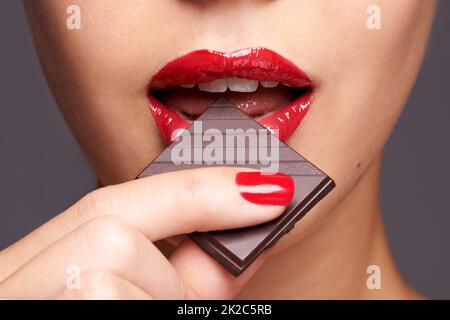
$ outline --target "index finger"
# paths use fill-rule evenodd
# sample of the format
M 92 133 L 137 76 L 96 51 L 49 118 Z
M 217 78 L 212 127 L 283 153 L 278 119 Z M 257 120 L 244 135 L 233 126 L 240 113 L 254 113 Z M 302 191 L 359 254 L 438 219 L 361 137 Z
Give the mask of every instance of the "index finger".
M 151 241 L 159 240 L 174 235 L 190 233 L 196 231 L 218 230 L 244 227 L 259 224 L 273 219 L 283 212 L 286 206 L 292 198 L 294 185 L 291 177 L 283 174 L 275 174 L 267 175 L 246 169 L 224 168 L 202 168 L 168 173 L 153 176 L 111 187 L 104 188 L 95 192 L 79 203 L 72 211 L 68 213 L 69 217 L 77 214 L 86 215 L 91 218 L 101 215 L 116 215 L 121 217 L 137 228 Z
M 89 194 L 64 212 L 30 234 L 18 243 L 2 252 L 3 257 L 14 254 L 16 263 L 6 272 L 9 273 L 55 241 L 88 221 L 100 216 L 109 215 L 119 216 L 136 228 L 150 240 L 154 241 L 174 235 L 202 231 L 237 228 L 258 224 L 272 219 L 281 214 L 292 197 L 294 185 L 290 176 L 277 174 L 258 177 L 258 173 L 252 172 L 253 179 L 244 179 L 250 171 L 248 169 L 228 168 L 203 168 L 162 174 L 99 189 Z

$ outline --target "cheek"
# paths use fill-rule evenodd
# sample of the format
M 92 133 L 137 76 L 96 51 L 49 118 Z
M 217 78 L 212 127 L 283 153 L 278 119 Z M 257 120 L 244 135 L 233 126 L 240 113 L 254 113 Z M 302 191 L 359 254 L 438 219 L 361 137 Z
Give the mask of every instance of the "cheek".
M 39 55 L 53 93 L 68 123 L 103 184 L 107 185 L 133 179 L 157 153 L 161 148 L 161 143 L 148 108 L 146 88 L 151 75 L 166 58 L 166 47 L 174 44 L 165 40 L 166 46 L 161 45 L 161 39 L 170 39 L 168 33 L 179 31 L 159 23 L 173 11 L 170 5 L 178 2 L 153 0 L 107 1 L 81 0 L 76 2 L 81 10 L 81 30 L 70 30 L 66 27 L 67 7 L 74 1 L 62 0 L 42 0 L 40 1 L 26 1 L 25 5 L 33 31 Z M 179 10 L 174 13 L 180 14 Z
M 161 148 L 159 138 L 148 109 L 146 88 L 151 75 L 165 58 L 163 49 L 159 45 L 158 16 L 164 16 L 165 6 L 151 6 L 151 2 L 134 0 L 132 5 L 128 2 L 83 1 L 78 2 L 81 8 L 81 30 L 68 30 L 65 25 L 67 1 L 50 2 L 42 0 L 42 8 L 32 2 L 27 7 L 42 62 L 54 95 L 68 123 L 96 171 L 102 183 L 106 185 L 132 179 Z
M 345 16 L 345 21 L 334 28 L 334 40 L 327 43 L 329 49 L 319 52 L 320 62 L 316 61 L 322 72 L 318 72 L 317 104 L 316 114 L 314 111 L 308 124 L 315 137 L 322 137 L 333 153 L 328 155 L 333 159 L 337 177 L 354 172 L 355 165 L 362 163 L 360 171 L 364 171 L 370 163 L 381 151 L 405 103 L 414 83 L 423 55 L 430 26 L 433 7 L 421 1 L 384 1 L 380 3 L 382 23 L 380 30 L 369 30 L 365 23 L 367 14 L 360 14 L 364 19 L 351 19 Z M 320 126 L 314 126 L 314 119 Z M 356 181 L 357 176 L 353 176 L 352 180 Z
M 317 30 L 326 35 L 322 41 L 310 40 L 309 46 L 314 54 L 307 54 L 301 59 L 306 60 L 316 85 L 316 97 L 308 116 L 288 143 L 333 178 L 337 185 L 336 189 L 302 221 L 296 229 L 284 239 L 280 247 L 288 246 L 309 232 L 352 192 L 372 162 L 378 158 L 401 112 L 413 85 L 422 59 L 431 23 L 434 7 L 433 2 L 413 1 L 379 1 L 382 15 L 382 30 L 371 31 L 366 26 L 366 9 L 369 3 L 362 1 L 357 4 L 347 1 L 342 7 L 324 8 L 321 12 L 323 24 L 317 26 Z

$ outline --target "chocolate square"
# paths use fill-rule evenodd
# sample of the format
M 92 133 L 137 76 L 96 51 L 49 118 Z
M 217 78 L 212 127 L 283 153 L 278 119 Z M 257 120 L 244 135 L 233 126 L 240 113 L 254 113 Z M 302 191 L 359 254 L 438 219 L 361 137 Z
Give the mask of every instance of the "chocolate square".
M 335 187 L 335 182 L 324 173 L 291 148 L 271 134 L 268 134 L 267 147 L 272 147 L 279 151 L 279 158 L 276 164 L 279 172 L 289 175 L 293 178 L 295 185 L 295 193 L 293 199 L 281 216 L 272 221 L 255 226 L 237 229 L 205 232 L 196 232 L 189 235 L 193 241 L 231 273 L 236 276 L 240 274 L 267 248 L 275 244 L 281 237 L 292 229 L 297 221 L 301 219 L 311 208 Z M 139 174 L 137 178 L 173 171 L 198 168 L 208 166 L 231 167 L 248 167 L 263 170 L 268 168 L 267 158 L 261 157 L 258 151 L 259 144 L 254 142 L 259 138 L 258 133 L 263 132 L 270 132 L 230 102 L 221 98 L 214 103 L 197 119 L 186 129 L 189 133 L 192 140 L 191 144 L 190 155 L 180 153 L 180 141 L 175 141 L 166 148 Z M 204 137 L 215 132 L 225 133 L 227 129 L 234 129 L 237 136 L 231 145 L 224 141 L 223 146 L 223 155 L 232 155 L 236 158 L 238 153 L 245 158 L 235 159 L 227 156 L 223 163 L 212 163 L 210 159 L 204 159 L 198 158 L 213 139 L 199 139 L 199 128 L 201 128 L 200 134 Z M 188 163 L 174 163 L 174 154 L 186 156 L 192 160 Z M 246 135 L 245 139 L 238 139 L 239 134 Z

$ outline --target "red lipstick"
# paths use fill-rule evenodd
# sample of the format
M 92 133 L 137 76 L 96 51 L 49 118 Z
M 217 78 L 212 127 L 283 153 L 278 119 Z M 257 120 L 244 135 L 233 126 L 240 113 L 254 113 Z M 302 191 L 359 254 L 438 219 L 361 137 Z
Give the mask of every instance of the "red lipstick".
M 168 63 L 152 77 L 149 86 L 149 97 L 150 109 L 157 125 L 166 142 L 170 142 L 173 132 L 177 129 L 186 128 L 190 123 L 189 117 L 201 114 L 219 95 L 227 97 L 244 111 L 253 116 L 261 124 L 273 132 L 277 133 L 281 140 L 286 141 L 294 132 L 308 111 L 312 101 L 312 82 L 305 72 L 298 68 L 295 64 L 273 51 L 265 48 L 249 48 L 227 53 L 210 50 L 200 50 L 189 53 Z M 192 87 L 196 84 L 201 84 L 220 79 L 231 79 L 239 78 L 259 81 L 260 85 L 267 83 L 280 83 L 275 87 L 265 87 L 253 92 L 224 92 L 218 93 L 204 92 L 194 89 L 184 89 L 176 86 Z M 290 101 L 286 99 L 285 90 L 297 90 L 302 89 L 301 94 Z M 166 99 L 179 107 L 172 108 L 155 95 L 159 92 L 165 92 Z M 180 101 L 181 97 L 189 96 L 190 92 L 192 96 Z

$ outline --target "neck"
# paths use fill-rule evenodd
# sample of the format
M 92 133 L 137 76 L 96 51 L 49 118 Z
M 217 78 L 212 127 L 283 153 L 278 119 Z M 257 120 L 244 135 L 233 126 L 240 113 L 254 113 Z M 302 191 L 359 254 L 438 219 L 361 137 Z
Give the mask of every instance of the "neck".
M 379 182 L 381 162 L 381 158 L 374 162 L 347 198 L 332 212 L 328 215 L 317 229 L 287 249 L 273 254 L 258 271 L 237 298 L 253 298 L 270 299 L 274 298 L 293 299 L 367 299 L 420 298 L 417 294 L 406 286 L 396 268 L 390 253 L 383 226 L 379 204 Z M 367 289 L 367 279 L 371 276 L 367 272 L 367 268 L 372 265 L 380 266 L 381 289 Z

